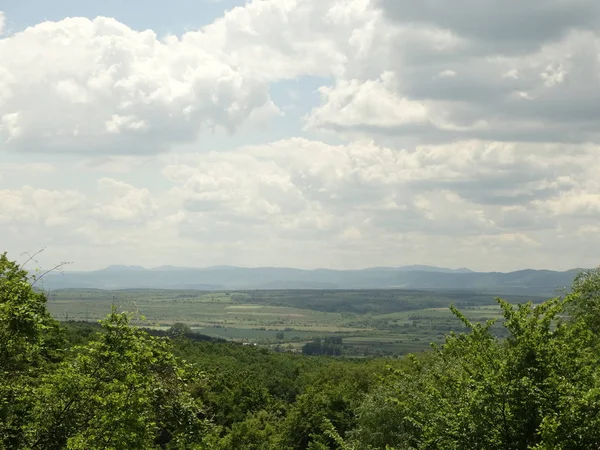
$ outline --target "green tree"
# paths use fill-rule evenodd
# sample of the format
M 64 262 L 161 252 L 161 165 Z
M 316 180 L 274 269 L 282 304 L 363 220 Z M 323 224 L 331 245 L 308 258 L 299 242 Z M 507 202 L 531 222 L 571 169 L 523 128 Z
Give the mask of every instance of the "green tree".
M 15 262 L 9 260 L 4 252 L 0 257 L 0 448 L 18 448 L 24 440 L 23 430 L 29 419 L 29 414 L 35 399 L 31 395 L 31 390 L 39 381 L 39 376 L 62 358 L 61 349 L 64 343 L 57 323 L 46 310 L 46 298 L 44 294 L 34 290 L 28 273 Z
M 574 281 L 571 294 L 572 300 L 567 311 L 577 319 L 585 322 L 589 328 L 597 334 L 600 334 L 600 268 L 592 270 L 584 270 L 579 273 Z
M 23 269 L 15 262 L 8 260 L 6 253 L 2 253 L 0 257 L 0 370 L 4 372 L 4 376 L 18 375 L 33 365 L 40 365 L 45 360 L 51 360 L 59 357 L 55 353 L 61 342 L 57 341 L 58 323 L 51 317 L 46 308 L 47 299 L 43 293 L 34 290 L 27 271 Z
M 600 275 L 595 270 L 574 283 L 572 293 L 563 298 L 552 299 L 540 305 L 524 304 L 515 306 L 498 299 L 504 315 L 504 325 L 510 336 L 501 342 L 490 332 L 491 322 L 483 325 L 470 323 L 458 310 L 453 311 L 468 327 L 469 333 L 449 335 L 442 346 L 427 354 L 412 357 L 387 380 L 387 386 L 368 397 L 358 411 L 359 426 L 352 434 L 360 449 L 381 448 L 385 443 L 399 448 L 432 449 L 565 449 L 598 448 L 600 444 L 600 352 L 598 335 L 589 325 L 595 316 L 595 308 L 586 309 L 587 305 L 600 301 L 594 287 Z M 573 310 L 577 312 L 570 317 L 566 313 Z
M 44 294 L 35 290 L 27 272 L 2 254 L 0 258 L 0 449 L 63 449 L 189 448 L 200 441 L 208 426 L 200 403 L 190 395 L 189 383 L 201 384 L 204 376 L 192 367 L 175 359 L 168 338 L 157 338 L 129 325 L 129 316 L 113 311 L 102 323 L 103 330 L 96 339 L 67 353 L 57 324 L 48 313 Z
M 344 436 L 356 426 L 356 416 L 355 412 L 363 397 L 372 387 L 375 383 L 378 370 L 377 366 L 352 364 L 346 363 L 329 363 L 314 373 L 305 391 L 300 395 L 289 409 L 286 418 L 282 421 L 280 440 L 278 448 L 285 449 L 317 449 L 323 447 L 336 449 L 341 448 L 331 430 L 335 430 L 339 435 Z M 323 364 L 328 360 L 323 359 Z
M 177 322 L 172 325 L 167 331 L 167 335 L 171 337 L 178 337 L 190 335 L 192 333 L 192 329 L 188 325 L 183 323 Z
M 32 448 L 50 449 L 69 448 L 77 449 L 98 448 L 124 449 L 135 448 L 155 448 L 197 443 L 207 426 L 200 404 L 188 394 L 187 384 L 201 375 L 174 359 L 167 340 L 151 336 L 130 326 L 128 315 L 114 312 L 102 324 L 106 332 L 86 347 L 76 349 L 77 354 L 74 359 L 66 361 L 54 372 L 45 376 L 42 385 L 32 393 L 38 400 L 32 413 L 33 421 L 27 428 L 28 441 Z

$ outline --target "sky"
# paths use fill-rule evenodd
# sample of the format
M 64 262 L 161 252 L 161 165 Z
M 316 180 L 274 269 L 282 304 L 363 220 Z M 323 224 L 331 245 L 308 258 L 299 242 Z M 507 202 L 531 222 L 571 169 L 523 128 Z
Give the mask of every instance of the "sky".
M 600 3 L 594 0 L 319 0 L 178 0 L 164 1 L 0 0 L 0 248 L 17 261 L 42 248 L 38 261 L 41 267 L 67 260 L 73 270 L 93 270 L 112 264 L 202 266 L 218 265 L 353 268 L 423 264 L 487 271 L 508 271 L 526 268 L 565 269 L 600 265 Z

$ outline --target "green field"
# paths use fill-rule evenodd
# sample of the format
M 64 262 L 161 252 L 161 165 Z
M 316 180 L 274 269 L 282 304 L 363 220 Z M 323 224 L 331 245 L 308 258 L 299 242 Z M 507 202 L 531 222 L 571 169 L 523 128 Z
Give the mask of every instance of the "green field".
M 122 290 L 110 291 L 90 289 L 67 289 L 53 291 L 48 294 L 50 311 L 58 320 L 97 320 L 109 313 L 113 305 L 119 310 L 137 313 L 146 319 L 136 321 L 140 326 L 166 328 L 177 322 L 185 323 L 194 331 L 210 336 L 230 340 L 279 347 L 283 349 L 297 349 L 315 337 L 342 336 L 347 354 L 363 355 L 367 354 L 394 355 L 426 349 L 431 342 L 440 343 L 447 332 L 464 330 L 463 324 L 453 316 L 448 306 L 453 303 L 471 320 L 480 322 L 501 318 L 500 309 L 491 296 L 472 292 L 440 292 L 405 290 L 289 290 L 212 292 L 189 290 Z M 543 301 L 540 297 L 509 296 L 507 300 L 516 303 Z

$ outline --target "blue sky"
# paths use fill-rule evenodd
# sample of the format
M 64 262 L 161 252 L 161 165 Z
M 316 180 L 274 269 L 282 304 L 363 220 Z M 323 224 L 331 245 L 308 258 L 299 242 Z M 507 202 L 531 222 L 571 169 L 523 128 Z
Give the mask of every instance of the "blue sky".
M 244 4 L 244 0 L 228 0 L 214 1 L 200 0 L 196 1 L 184 0 L 172 0 L 168 2 L 156 0 L 139 1 L 107 0 L 57 0 L 53 1 L 39 0 L 5 0 L 0 3 L 0 7 L 5 13 L 8 18 L 8 28 L 15 32 L 47 20 L 56 21 L 69 17 L 86 17 L 91 19 L 98 16 L 112 17 L 138 31 L 151 29 L 160 37 L 170 34 L 181 35 L 187 31 L 197 29 L 212 22 L 223 15 L 225 11 Z
M 598 265 L 600 209 L 599 159 L 600 73 L 598 69 L 600 8 L 595 1 L 532 0 L 526 7 L 515 0 L 462 0 L 454 5 L 444 1 L 376 0 L 133 1 L 0 1 L 0 233 L 4 249 L 14 256 L 44 248 L 42 264 L 73 260 L 73 269 L 93 269 L 112 264 L 204 266 L 214 265 L 277 266 L 351 268 L 416 264 L 504 271 L 529 267 L 562 269 Z

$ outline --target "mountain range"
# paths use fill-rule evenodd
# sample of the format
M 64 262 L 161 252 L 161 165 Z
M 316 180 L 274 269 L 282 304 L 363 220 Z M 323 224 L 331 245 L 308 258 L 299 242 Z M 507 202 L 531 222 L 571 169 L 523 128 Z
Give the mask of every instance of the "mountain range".
M 218 266 L 203 268 L 164 266 L 149 269 L 139 266 L 115 266 L 99 270 L 84 272 L 67 271 L 63 273 L 49 273 L 42 280 L 43 289 L 85 288 L 108 289 L 151 288 L 156 289 L 246 290 L 255 289 L 416 289 L 439 290 L 471 290 L 494 293 L 514 293 L 556 295 L 557 289 L 569 287 L 579 270 L 559 271 L 529 269 L 505 273 L 499 272 L 475 272 L 465 268 L 455 269 L 418 265 L 398 267 L 375 267 L 357 270 L 303 269 L 266 267 L 260 268 L 249 268 L 230 266 Z

